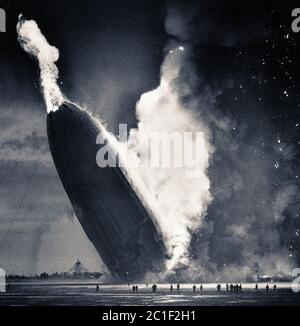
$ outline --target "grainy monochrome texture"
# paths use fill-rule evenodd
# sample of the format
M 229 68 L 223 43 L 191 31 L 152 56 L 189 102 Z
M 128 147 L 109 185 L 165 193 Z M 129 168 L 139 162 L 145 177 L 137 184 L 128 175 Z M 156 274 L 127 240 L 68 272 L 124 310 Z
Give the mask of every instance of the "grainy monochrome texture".
M 300 27 L 300 4 L 292 0 L 243 1 L 227 0 L 150 1 L 118 0 L 111 1 L 31 0 L 0 0 L 0 268 L 6 273 L 7 287 L 11 292 L 29 294 L 35 291 L 41 296 L 39 303 L 56 304 L 60 296 L 49 302 L 41 295 L 50 283 L 75 282 L 75 286 L 61 288 L 65 295 L 86 293 L 89 304 L 162 304 L 179 303 L 176 298 L 167 299 L 170 292 L 182 293 L 181 304 L 202 305 L 232 303 L 228 293 L 236 291 L 239 295 L 234 303 L 267 304 L 299 304 L 297 269 L 300 265 L 300 77 L 299 73 Z M 223 291 L 227 293 L 211 301 L 200 296 L 189 297 L 189 292 L 203 291 L 207 294 Z M 9 291 L 6 300 L 0 296 L 0 304 L 20 303 Z M 98 293 L 100 282 L 106 297 L 95 298 L 91 296 L 95 286 Z M 257 290 L 274 291 L 274 297 L 256 297 Z M 247 294 L 242 300 L 242 283 Z M 73 297 L 70 304 L 79 304 Z M 140 301 L 134 296 L 139 290 Z

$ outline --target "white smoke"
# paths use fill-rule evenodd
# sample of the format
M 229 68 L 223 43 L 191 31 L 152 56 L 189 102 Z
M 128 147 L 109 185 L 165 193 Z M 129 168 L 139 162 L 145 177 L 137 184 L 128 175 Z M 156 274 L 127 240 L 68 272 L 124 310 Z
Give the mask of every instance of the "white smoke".
M 35 21 L 32 20 L 26 21 L 20 14 L 17 26 L 18 40 L 20 44 L 25 51 L 33 56 L 38 60 L 40 71 L 40 81 L 48 113 L 57 110 L 59 106 L 63 103 L 64 97 L 57 83 L 58 77 L 58 70 L 55 63 L 59 58 L 59 52 L 57 48 L 50 45 L 42 33 Z
M 138 121 L 138 129 L 131 130 L 128 145 L 130 151 L 134 151 L 139 158 L 139 165 L 138 172 L 141 176 L 152 197 L 156 199 L 160 214 L 158 218 L 171 258 L 167 263 L 166 267 L 169 272 L 189 265 L 189 247 L 192 233 L 200 227 L 208 206 L 212 199 L 209 189 L 210 183 L 206 172 L 209 164 L 209 159 L 212 149 L 207 138 L 204 139 L 204 145 L 201 149 L 201 158 L 193 161 L 193 166 L 173 167 L 154 167 L 151 161 L 157 158 L 148 154 L 150 142 L 152 147 L 157 143 L 157 148 L 151 149 L 151 153 L 160 153 L 160 142 L 155 141 L 155 132 L 166 137 L 173 132 L 183 134 L 189 132 L 195 133 L 205 132 L 205 128 L 192 112 L 184 106 L 180 100 L 180 95 L 175 83 L 183 64 L 185 55 L 183 46 L 177 46 L 168 52 L 161 69 L 161 80 L 158 88 L 142 95 L 136 107 L 136 113 Z M 193 151 L 196 145 L 194 137 L 191 141 L 193 146 L 187 146 L 185 150 Z M 193 176 L 197 178 L 188 177 L 188 175 Z
M 297 186 L 293 184 L 289 184 L 278 191 L 278 193 L 276 194 L 273 206 L 274 212 L 274 217 L 275 223 L 279 224 L 283 222 L 285 218 L 284 213 L 284 212 L 290 205 L 292 203 L 296 202 L 296 199 L 300 200 L 299 199 L 299 190 Z
M 295 266 L 294 256 L 298 254 L 294 244 L 298 241 L 294 236 L 291 218 L 298 217 L 299 205 L 299 187 L 291 172 L 297 160 L 293 146 L 281 142 L 274 147 L 271 135 L 278 126 L 272 123 L 258 126 L 257 122 L 264 117 L 266 108 L 261 107 L 261 113 L 252 108 L 248 99 L 257 96 L 258 89 L 247 89 L 242 67 L 237 67 L 241 59 L 235 60 L 234 47 L 250 47 L 255 43 L 263 42 L 262 28 L 257 29 L 257 21 L 253 14 L 246 16 L 249 33 L 246 38 L 240 23 L 233 24 L 231 15 L 214 15 L 216 7 L 221 13 L 227 5 L 227 1 L 208 1 L 168 2 L 168 13 L 166 19 L 166 32 L 180 42 L 188 45 L 192 51 L 183 64 L 177 82 L 181 89 L 192 89 L 190 96 L 185 96 L 185 102 L 191 103 L 202 116 L 211 132 L 211 139 L 216 150 L 210 162 L 209 171 L 212 195 L 215 203 L 209 206 L 207 223 L 204 223 L 192 243 L 193 260 L 183 278 L 211 281 L 217 280 L 244 280 L 256 274 L 257 265 L 260 273 L 275 276 L 288 275 Z M 243 88 L 246 96 L 239 97 L 239 108 L 228 101 L 237 85 Z M 240 114 L 242 108 L 248 113 L 244 116 Z M 210 52 L 213 43 L 214 50 Z M 262 9 L 262 16 L 266 15 Z M 246 9 L 251 11 L 251 6 Z

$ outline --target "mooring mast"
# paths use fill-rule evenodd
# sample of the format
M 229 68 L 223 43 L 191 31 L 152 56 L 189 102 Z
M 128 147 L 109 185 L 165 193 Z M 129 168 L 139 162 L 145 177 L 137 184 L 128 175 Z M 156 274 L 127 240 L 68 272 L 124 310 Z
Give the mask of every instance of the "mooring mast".
M 74 278 L 75 277 L 83 277 L 85 273 L 89 273 L 89 272 L 85 266 L 81 263 L 79 259 L 78 259 L 76 263 L 73 266 L 68 272 L 68 274 L 72 274 Z

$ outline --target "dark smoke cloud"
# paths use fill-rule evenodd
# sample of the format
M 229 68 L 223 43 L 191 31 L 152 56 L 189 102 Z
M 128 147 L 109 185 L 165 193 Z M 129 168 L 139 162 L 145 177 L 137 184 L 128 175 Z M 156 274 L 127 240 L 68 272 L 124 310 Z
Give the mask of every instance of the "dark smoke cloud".
M 209 173 L 212 195 L 214 199 L 208 210 L 206 223 L 194 236 L 190 252 L 194 259 L 193 278 L 215 279 L 216 277 L 231 279 L 243 278 L 254 275 L 258 265 L 261 273 L 281 275 L 291 272 L 292 267 L 299 263 L 299 241 L 295 234 L 299 228 L 300 223 L 298 214 L 300 201 L 299 194 L 299 178 L 295 176 L 299 167 L 299 150 L 297 151 L 292 137 L 286 137 L 290 122 L 286 119 L 280 122 L 286 125 L 278 132 L 278 124 L 274 117 L 282 108 L 274 102 L 274 94 L 279 91 L 274 84 L 266 90 L 261 86 L 256 87 L 251 80 L 252 75 L 257 77 L 261 68 L 259 61 L 266 57 L 265 48 L 266 40 L 277 40 L 277 47 L 283 47 L 277 26 L 276 13 L 280 12 L 282 18 L 289 10 L 277 1 L 267 1 L 257 7 L 257 2 L 251 1 L 244 3 L 233 1 L 199 1 L 175 2 L 171 1 L 166 22 L 166 30 L 179 43 L 185 46 L 189 53 L 174 86 L 181 95 L 182 101 L 204 121 L 208 129 L 208 134 L 215 151 L 211 158 Z M 270 80 L 279 63 L 264 71 L 264 78 Z M 288 106 L 291 111 L 291 103 L 285 103 L 281 106 Z

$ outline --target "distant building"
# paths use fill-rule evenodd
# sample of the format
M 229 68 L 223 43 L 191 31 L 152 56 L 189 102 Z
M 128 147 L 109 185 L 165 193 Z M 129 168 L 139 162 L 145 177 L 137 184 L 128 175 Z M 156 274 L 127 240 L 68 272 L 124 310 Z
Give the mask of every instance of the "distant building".
M 64 273 L 64 277 L 66 278 L 70 278 L 83 279 L 99 278 L 104 274 L 97 272 L 89 272 L 87 268 L 81 263 L 79 259 L 77 261 L 70 270 L 66 273 Z
M 57 272 L 50 274 L 46 272 L 42 272 L 41 274 L 37 275 L 28 276 L 22 275 L 7 275 L 7 279 L 11 280 L 20 279 L 39 279 L 43 280 L 54 279 L 99 279 L 103 274 L 99 272 L 89 272 L 87 268 L 81 263 L 79 259 L 77 261 L 68 272 Z

